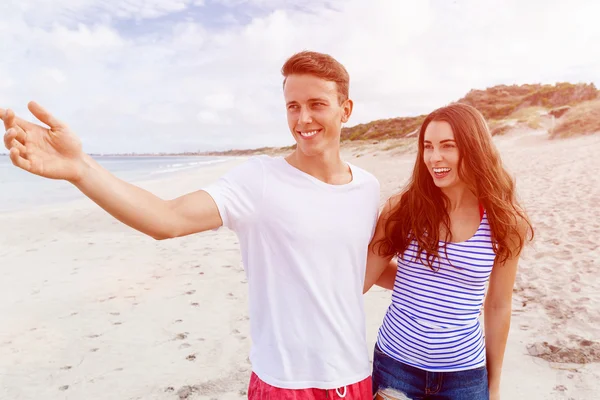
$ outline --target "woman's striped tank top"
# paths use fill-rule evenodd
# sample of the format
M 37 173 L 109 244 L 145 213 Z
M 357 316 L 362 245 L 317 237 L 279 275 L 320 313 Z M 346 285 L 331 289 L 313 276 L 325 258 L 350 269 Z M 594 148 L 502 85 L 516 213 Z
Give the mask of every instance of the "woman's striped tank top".
M 444 242 L 440 242 L 440 258 L 434 262 L 437 272 L 420 262 L 415 262 L 417 246 L 414 240 L 399 261 L 392 298 L 392 302 L 388 309 L 379 332 L 377 342 L 381 350 L 391 357 L 401 362 L 424 370 L 449 372 L 477 368 L 485 365 L 485 346 L 483 334 L 479 319 L 487 283 L 495 260 L 487 214 L 484 212 L 480 225 L 474 236 L 462 243 L 447 243 L 447 255 L 442 248 Z

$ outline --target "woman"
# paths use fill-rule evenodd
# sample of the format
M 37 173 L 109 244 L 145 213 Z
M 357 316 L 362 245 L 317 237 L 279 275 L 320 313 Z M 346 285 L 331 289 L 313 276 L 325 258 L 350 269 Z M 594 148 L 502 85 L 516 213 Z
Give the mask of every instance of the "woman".
M 375 283 L 393 290 L 392 302 L 388 309 L 379 332 L 374 354 L 373 371 L 373 391 L 378 399 L 439 399 L 460 400 L 499 399 L 500 376 L 511 316 L 511 299 L 519 255 L 527 240 L 533 238 L 533 230 L 527 217 L 517 203 L 514 182 L 504 168 L 483 116 L 473 107 L 462 104 L 453 104 L 431 112 L 420 129 L 417 158 L 411 180 L 403 191 L 389 199 L 381 213 L 369 251 L 365 292 Z M 483 304 L 485 332 L 478 321 Z M 394 255 L 398 257 L 397 265 L 388 266 Z

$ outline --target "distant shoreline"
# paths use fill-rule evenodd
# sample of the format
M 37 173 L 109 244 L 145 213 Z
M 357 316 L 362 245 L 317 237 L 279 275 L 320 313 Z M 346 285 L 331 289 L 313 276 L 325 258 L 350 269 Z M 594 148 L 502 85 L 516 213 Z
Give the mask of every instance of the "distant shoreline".
M 472 105 L 481 111 L 488 124 L 492 135 L 499 136 L 514 130 L 525 129 L 546 129 L 554 136 L 567 137 L 575 135 L 598 132 L 600 128 L 597 116 L 600 111 L 600 91 L 592 84 L 560 82 L 553 85 L 546 84 L 520 85 L 499 85 L 482 90 L 472 90 L 456 102 Z M 392 141 L 399 143 L 418 136 L 418 131 L 426 115 L 376 120 L 341 129 L 341 148 L 361 147 L 365 144 Z M 192 151 L 177 153 L 123 153 L 107 154 L 91 153 L 96 157 L 146 157 L 247 156 L 262 154 L 273 155 L 286 154 L 295 149 L 295 145 L 282 147 L 263 147 L 251 149 L 235 149 L 216 151 Z M 8 156 L 8 153 L 0 153 L 0 156 Z M 564 121 L 563 126 L 559 127 L 560 121 Z M 555 124 L 559 131 L 554 132 Z

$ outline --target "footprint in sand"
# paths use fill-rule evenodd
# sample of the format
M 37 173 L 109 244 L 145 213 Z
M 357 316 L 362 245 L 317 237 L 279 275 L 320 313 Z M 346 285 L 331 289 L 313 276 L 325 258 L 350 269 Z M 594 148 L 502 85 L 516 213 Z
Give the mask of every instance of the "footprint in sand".
M 91 334 L 93 335 L 89 335 L 88 338 L 97 338 L 101 336 L 98 334 Z
M 192 394 L 193 393 L 197 391 L 198 390 L 190 386 L 184 386 L 177 391 L 177 396 L 178 396 L 180 400 L 184 400 L 189 398 Z
M 196 307 L 200 306 L 199 305 L 199 303 L 195 302 L 190 304 L 193 306 Z
M 111 312 L 110 315 L 117 316 L 121 315 L 120 314 L 119 312 Z
M 197 291 L 195 290 L 191 290 L 184 293 L 187 295 L 192 295 Z
M 186 360 L 191 361 L 195 361 L 196 357 L 196 355 L 195 354 L 191 354 L 187 356 L 186 359 Z
M 67 391 L 65 390 L 69 389 L 69 385 L 66 385 L 59 387 L 59 390 L 62 391 Z
M 247 338 L 246 336 L 241 334 L 241 333 L 238 329 L 234 329 L 232 332 L 232 335 L 234 335 L 240 340 L 245 340 Z
M 230 268 L 233 266 L 229 265 L 223 265 L 222 268 Z
M 185 333 L 181 333 L 177 334 L 173 340 L 183 340 L 187 338 L 189 333 L 187 332 L 183 332 Z
M 182 343 L 179 347 L 179 349 L 184 349 L 189 348 L 192 346 L 188 343 Z
M 181 323 L 184 321 L 180 319 L 178 319 L 173 322 L 175 323 Z
M 554 257 L 558 259 L 567 261 L 572 260 L 572 256 L 571 252 L 567 250 L 562 250 L 564 251 L 556 252 L 554 253 Z
M 116 321 L 118 322 L 114 322 L 113 325 L 122 325 L 122 322 Z
M 72 366 L 67 365 L 67 366 L 62 367 L 59 369 L 64 370 L 68 370 L 72 369 Z

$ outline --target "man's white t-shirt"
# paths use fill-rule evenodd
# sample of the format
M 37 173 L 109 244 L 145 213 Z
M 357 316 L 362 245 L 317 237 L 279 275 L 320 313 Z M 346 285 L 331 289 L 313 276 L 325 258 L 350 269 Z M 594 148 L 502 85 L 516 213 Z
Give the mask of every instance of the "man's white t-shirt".
M 248 278 L 250 323 L 252 346 L 250 358 L 253 370 L 261 380 L 275 387 L 291 389 L 311 388 L 332 389 L 358 382 L 368 377 L 371 371 L 366 340 L 363 289 L 368 245 L 374 232 L 379 208 L 380 184 L 373 175 L 349 163 L 353 177 L 351 183 L 340 185 L 327 184 L 292 166 L 282 157 L 256 156 L 233 169 L 213 184 L 203 189 L 215 200 L 225 226 L 235 231 L 239 239 L 243 264 Z

